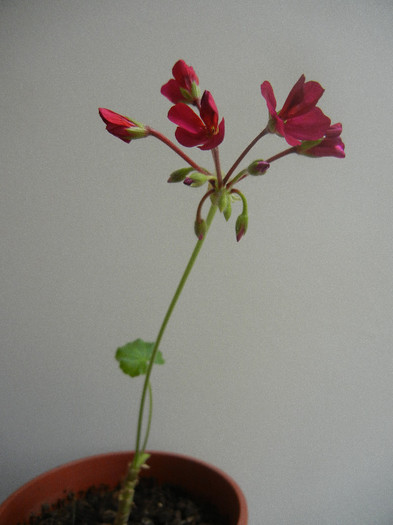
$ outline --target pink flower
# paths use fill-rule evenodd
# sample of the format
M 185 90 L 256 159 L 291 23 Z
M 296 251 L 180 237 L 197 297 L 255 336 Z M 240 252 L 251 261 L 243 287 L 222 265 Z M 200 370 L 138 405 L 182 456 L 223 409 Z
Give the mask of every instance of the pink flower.
M 213 98 L 209 91 L 205 91 L 201 100 L 200 117 L 188 106 L 183 103 L 178 103 L 169 110 L 168 117 L 172 122 L 178 126 L 176 130 L 175 135 L 179 143 L 187 147 L 197 146 L 202 150 L 209 150 L 218 146 L 224 140 L 225 128 L 224 120 L 223 118 L 218 126 L 219 117 L 217 108 Z
M 141 123 L 137 122 L 105 108 L 99 108 L 99 113 L 103 121 L 105 122 L 107 131 L 127 143 L 129 143 L 133 139 L 142 138 L 148 135 L 148 131 Z
M 161 89 L 161 93 L 170 100 L 174 104 L 181 102 L 190 104 L 194 104 L 198 100 L 200 95 L 199 84 L 199 80 L 193 68 L 187 65 L 183 60 L 179 60 L 173 67 L 172 72 L 174 78 L 169 80 Z
M 323 139 L 313 144 L 313 142 L 305 142 L 296 148 L 298 153 L 313 157 L 320 157 L 331 156 L 339 158 L 344 158 L 345 154 L 344 150 L 345 146 L 340 137 L 342 131 L 342 127 L 341 123 L 336 123 L 328 128 Z
M 289 94 L 281 110 L 276 112 L 276 101 L 271 84 L 266 80 L 261 86 L 261 92 L 266 101 L 270 116 L 269 126 L 271 131 L 279 135 L 283 136 L 290 145 L 295 146 L 300 145 L 302 140 L 317 140 L 323 137 L 331 122 L 316 105 L 322 95 L 324 90 L 319 83 L 313 81 L 305 82 L 305 76 L 302 75 L 292 89 Z

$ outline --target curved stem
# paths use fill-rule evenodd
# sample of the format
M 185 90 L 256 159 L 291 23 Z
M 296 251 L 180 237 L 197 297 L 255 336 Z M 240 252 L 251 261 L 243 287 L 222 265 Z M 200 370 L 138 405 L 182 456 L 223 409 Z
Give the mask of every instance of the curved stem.
M 146 373 L 140 403 L 136 441 L 134 460 L 133 462 L 135 467 L 140 453 L 144 451 L 140 446 L 145 401 L 148 388 L 150 382 L 150 378 L 153 366 L 158 350 L 162 338 L 169 320 L 195 262 L 204 242 L 206 234 L 202 239 L 198 240 L 193 251 L 173 297 L 164 318 L 154 345 L 152 353 Z M 218 206 L 212 205 L 206 219 L 207 232 L 214 217 L 217 207 Z M 145 439 L 144 448 L 147 440 Z
M 248 206 L 247 201 L 244 195 L 241 191 L 236 188 L 231 189 L 231 193 L 236 193 L 241 198 L 243 206 L 242 214 L 248 214 Z
M 214 193 L 214 189 L 209 189 L 204 195 L 198 205 L 196 216 L 196 220 L 202 220 L 201 215 L 201 213 L 202 207 L 207 198 Z

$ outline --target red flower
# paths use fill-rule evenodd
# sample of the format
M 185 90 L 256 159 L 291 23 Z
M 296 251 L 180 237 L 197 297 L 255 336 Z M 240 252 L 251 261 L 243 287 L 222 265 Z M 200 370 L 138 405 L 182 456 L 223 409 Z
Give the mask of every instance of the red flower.
M 175 135 L 179 143 L 187 147 L 197 146 L 202 150 L 209 150 L 218 146 L 224 140 L 225 128 L 224 120 L 223 118 L 218 126 L 218 111 L 212 95 L 206 90 L 201 98 L 200 117 L 188 106 L 183 103 L 178 103 L 169 110 L 168 117 L 174 124 L 178 125 Z
M 280 112 L 276 112 L 276 101 L 272 87 L 270 83 L 266 80 L 261 86 L 261 92 L 266 101 L 270 116 L 269 126 L 271 131 L 283 136 L 290 145 L 295 146 L 300 145 L 302 140 L 317 140 L 324 136 L 331 123 L 330 119 L 324 115 L 320 108 L 316 107 L 316 104 L 322 95 L 324 90 L 319 83 L 313 81 L 305 82 L 305 76 L 302 75 L 290 92 Z
M 342 127 L 341 123 L 336 123 L 328 128 L 323 139 L 319 141 L 315 144 L 306 142 L 297 147 L 297 152 L 306 155 L 313 157 L 320 157 L 331 156 L 339 158 L 344 158 L 345 154 L 344 150 L 345 146 L 340 137 L 342 131 Z
M 161 89 L 161 94 L 168 98 L 171 102 L 175 104 L 180 102 L 193 104 L 198 100 L 200 95 L 199 84 L 199 80 L 193 68 L 187 65 L 183 60 L 179 60 L 173 67 L 172 72 L 174 78 L 169 80 Z
M 148 135 L 148 132 L 142 124 L 136 121 L 130 119 L 112 111 L 104 108 L 99 108 L 99 113 L 103 121 L 105 122 L 107 131 L 127 143 L 129 143 L 133 139 L 142 138 Z

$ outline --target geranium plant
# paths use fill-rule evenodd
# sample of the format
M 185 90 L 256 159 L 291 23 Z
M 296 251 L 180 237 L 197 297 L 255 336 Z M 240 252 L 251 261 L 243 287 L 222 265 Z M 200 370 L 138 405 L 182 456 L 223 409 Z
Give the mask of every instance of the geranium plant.
M 266 81 L 261 84 L 261 93 L 266 101 L 268 112 L 267 124 L 240 154 L 226 172 L 222 170 L 218 148 L 225 136 L 225 122 L 220 117 L 212 94 L 208 91 L 201 92 L 198 77 L 192 67 L 180 59 L 172 69 L 173 76 L 161 89 L 161 93 L 173 104 L 168 113 L 169 120 L 176 125 L 175 137 L 182 146 L 189 148 L 195 147 L 211 152 L 213 168 L 207 169 L 199 165 L 172 141 L 160 132 L 133 119 L 123 116 L 108 109 L 100 108 L 99 113 L 106 125 L 108 132 L 127 143 L 139 138 L 154 137 L 172 149 L 187 164 L 174 171 L 168 178 L 169 183 L 180 183 L 193 188 L 204 187 L 204 192 L 197 205 L 194 228 L 197 239 L 196 244 L 160 327 L 155 342 L 148 342 L 138 339 L 119 348 L 115 354 L 122 371 L 133 377 L 143 374 L 145 378 L 141 395 L 137 425 L 134 456 L 119 494 L 119 509 L 114 525 L 126 525 L 132 506 L 135 487 L 138 481 L 140 470 L 146 467 L 149 456 L 146 450 L 152 416 L 152 391 L 150 381 L 153 365 L 164 363 L 159 347 L 170 317 L 203 244 L 217 210 L 222 213 L 226 221 L 230 219 L 233 208 L 240 207 L 235 224 L 236 238 L 238 242 L 246 233 L 248 225 L 248 211 L 246 197 L 239 188 L 247 177 L 264 175 L 276 161 L 289 154 L 298 154 L 310 157 L 345 157 L 344 146 L 340 136 L 342 129 L 341 123 L 333 124 L 317 105 L 324 91 L 320 84 L 314 81 L 306 82 L 304 74 L 295 83 L 281 109 L 277 111 L 277 104 L 271 84 Z M 239 166 L 250 151 L 266 134 L 276 134 L 290 145 L 267 159 L 258 158 L 237 172 Z M 210 208 L 206 213 L 203 206 L 209 204 Z

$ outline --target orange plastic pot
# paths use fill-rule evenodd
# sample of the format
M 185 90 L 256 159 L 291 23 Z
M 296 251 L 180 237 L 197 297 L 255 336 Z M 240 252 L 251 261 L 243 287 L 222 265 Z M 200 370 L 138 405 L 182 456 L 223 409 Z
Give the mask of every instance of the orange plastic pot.
M 116 486 L 124 475 L 128 464 L 132 458 L 132 452 L 116 452 L 98 455 L 74 461 L 58 467 L 40 475 L 24 485 L 6 499 L 0 506 L 0 525 L 15 525 L 29 518 L 32 513 L 39 513 L 43 503 L 51 504 L 64 496 L 64 491 L 71 491 L 75 493 L 85 490 L 93 485 L 105 484 L 112 488 Z M 206 500 L 214 504 L 224 516 L 228 516 L 230 525 L 247 525 L 248 521 L 247 506 L 244 494 L 235 481 L 221 470 L 202 461 L 184 455 L 153 451 L 149 460 L 150 469 L 142 472 L 142 476 L 153 477 L 157 479 L 159 483 L 170 483 L 183 488 L 192 495 Z

